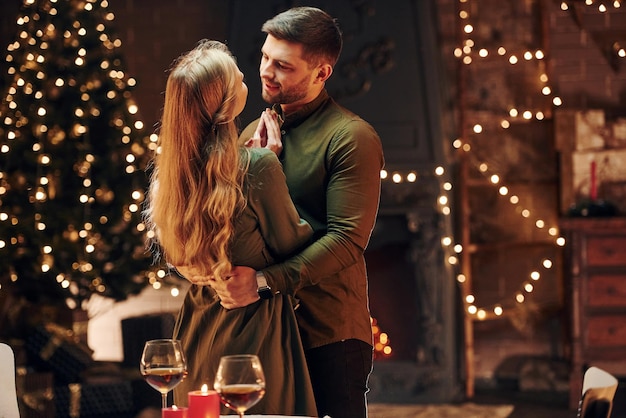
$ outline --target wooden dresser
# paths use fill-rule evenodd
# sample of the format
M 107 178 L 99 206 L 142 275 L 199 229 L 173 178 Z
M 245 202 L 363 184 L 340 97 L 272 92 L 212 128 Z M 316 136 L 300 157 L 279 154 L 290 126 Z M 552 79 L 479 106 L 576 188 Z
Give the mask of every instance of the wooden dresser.
M 570 408 L 575 409 L 581 396 L 583 373 L 590 366 L 599 367 L 619 377 L 626 377 L 626 218 L 609 218 L 567 218 L 560 221 L 561 233 L 566 239 L 564 263 L 566 300 L 570 322 L 571 363 L 570 386 Z

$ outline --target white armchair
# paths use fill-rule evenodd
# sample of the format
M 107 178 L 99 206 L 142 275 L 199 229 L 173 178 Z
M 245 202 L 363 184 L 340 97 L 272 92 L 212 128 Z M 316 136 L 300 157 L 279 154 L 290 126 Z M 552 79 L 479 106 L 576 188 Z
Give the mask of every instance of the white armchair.
M 595 367 L 591 367 L 584 373 L 582 394 L 578 410 L 577 418 L 606 418 L 610 417 L 613 405 L 613 401 L 618 385 L 618 381 L 614 376 L 602 369 Z
M 16 371 L 14 354 L 12 348 L 8 345 L 0 342 L 0 417 L 5 418 L 19 418 L 20 416 L 18 406 L 16 389 L 15 372 Z

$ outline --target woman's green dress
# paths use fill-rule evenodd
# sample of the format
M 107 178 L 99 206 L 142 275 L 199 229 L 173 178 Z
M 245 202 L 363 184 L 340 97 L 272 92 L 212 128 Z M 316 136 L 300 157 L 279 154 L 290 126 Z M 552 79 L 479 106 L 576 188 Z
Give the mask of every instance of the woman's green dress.
M 188 391 L 199 390 L 204 383 L 212 390 L 220 356 L 235 354 L 256 354 L 260 357 L 266 378 L 266 393 L 262 400 L 248 412 L 254 414 L 317 416 L 316 408 L 303 349 L 294 312 L 295 300 L 282 289 L 271 289 L 279 292 L 271 299 L 259 301 L 246 307 L 228 310 L 222 307 L 214 291 L 208 286 L 191 285 L 178 316 L 174 337 L 182 341 L 188 364 L 188 375 L 179 386 L 174 389 L 174 403 L 179 406 L 186 406 Z M 245 186 L 248 206 L 236 221 L 236 233 L 232 248 L 233 264 L 252 267 L 258 270 L 281 260 L 298 250 L 309 241 L 312 233 L 310 226 L 300 218 L 289 196 L 284 174 L 278 158 L 270 151 L 263 149 L 251 149 L 251 160 Z M 224 408 L 222 413 L 234 413 Z

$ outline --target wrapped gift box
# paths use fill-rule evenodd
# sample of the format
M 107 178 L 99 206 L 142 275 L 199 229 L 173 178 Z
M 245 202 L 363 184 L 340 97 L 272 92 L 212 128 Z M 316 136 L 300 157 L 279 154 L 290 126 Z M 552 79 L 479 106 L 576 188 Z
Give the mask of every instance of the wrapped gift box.
M 133 392 L 131 383 L 117 378 L 90 378 L 81 383 L 73 383 L 54 387 L 56 418 L 131 418 L 136 415 L 136 411 L 133 398 Z
M 167 338 L 172 338 L 175 321 L 175 314 L 167 313 L 152 314 L 126 318 L 121 321 L 122 330 L 123 352 L 124 353 L 123 366 L 130 368 L 138 368 L 143 349 L 146 341 L 154 339 Z
M 16 371 L 16 388 L 21 418 L 55 418 L 55 411 L 53 385 L 53 375 L 49 372 L 43 373 L 30 371 L 24 367 L 18 367 Z
M 86 345 L 75 338 L 72 331 L 51 323 L 36 328 L 26 340 L 26 348 L 31 358 L 32 363 L 43 371 L 50 371 L 54 374 L 55 384 L 63 384 L 81 381 L 81 373 L 93 363 L 92 351 Z

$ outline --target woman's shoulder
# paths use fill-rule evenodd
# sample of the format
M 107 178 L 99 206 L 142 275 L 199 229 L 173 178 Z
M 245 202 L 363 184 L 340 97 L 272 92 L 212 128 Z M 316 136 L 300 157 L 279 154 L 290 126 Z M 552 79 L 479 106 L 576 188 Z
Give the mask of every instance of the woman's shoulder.
M 250 171 L 257 171 L 268 168 L 275 167 L 282 167 L 275 153 L 268 149 L 264 148 L 250 148 Z

